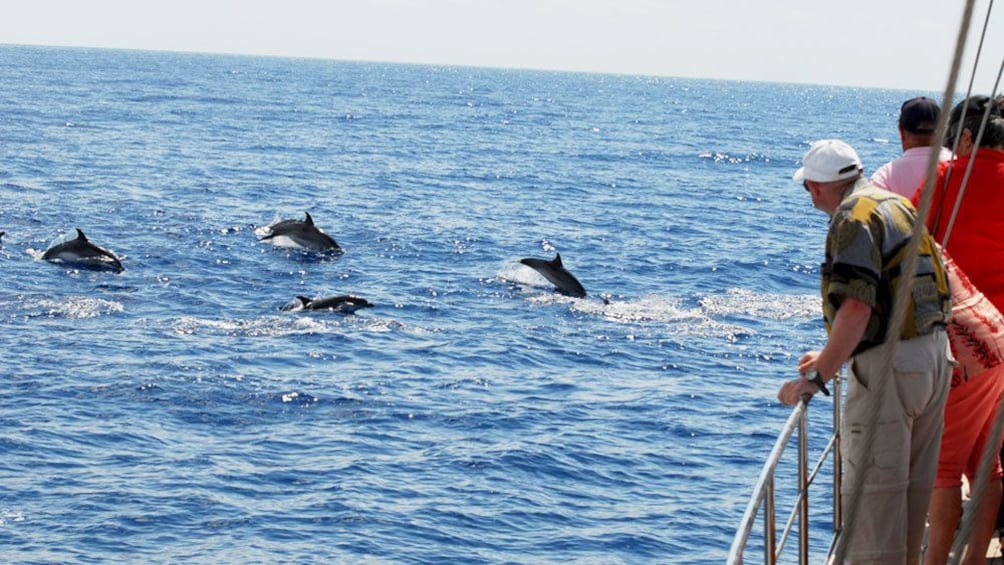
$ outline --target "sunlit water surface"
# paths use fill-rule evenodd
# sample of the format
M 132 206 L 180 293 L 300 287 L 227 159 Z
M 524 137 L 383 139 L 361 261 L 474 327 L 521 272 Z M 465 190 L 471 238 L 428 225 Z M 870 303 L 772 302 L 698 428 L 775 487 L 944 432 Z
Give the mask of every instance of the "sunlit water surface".
M 826 219 L 789 178 L 811 139 L 840 136 L 857 147 L 870 171 L 898 154 L 894 122 L 901 101 L 916 93 L 774 84 L 196 55 L 0 46 L 0 249 L 0 334 L 0 553 L 7 562 L 721 563 L 763 460 L 789 411 L 774 400 L 779 380 L 793 374 L 798 355 L 822 341 L 817 284 Z M 255 229 L 306 213 L 346 251 L 322 257 L 258 242 Z M 39 260 L 45 249 L 79 229 L 122 259 L 124 273 L 86 270 Z M 517 259 L 558 253 L 590 293 L 586 299 L 565 298 Z M 294 297 L 356 294 L 376 304 L 354 315 L 278 310 Z M 814 536 L 825 536 L 828 516 L 818 516 Z

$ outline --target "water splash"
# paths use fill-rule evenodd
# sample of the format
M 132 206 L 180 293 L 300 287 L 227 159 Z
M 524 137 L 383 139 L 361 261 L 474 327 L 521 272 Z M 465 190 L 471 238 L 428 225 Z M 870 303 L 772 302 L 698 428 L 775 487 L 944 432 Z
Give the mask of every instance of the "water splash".
M 342 334 L 350 331 L 387 332 L 404 329 L 404 325 L 397 321 L 353 315 L 349 316 L 342 315 L 328 316 L 291 315 L 289 316 L 268 316 L 246 319 L 216 319 L 193 317 L 182 317 L 173 321 L 171 328 L 175 333 L 185 335 L 206 335 L 244 337 L 279 337 L 303 335 L 334 334 Z
M 742 335 L 755 335 L 755 331 L 746 327 L 715 320 L 699 307 L 688 307 L 681 297 L 661 295 L 649 295 L 633 300 L 611 300 L 607 305 L 598 300 L 582 299 L 571 299 L 571 311 L 599 316 L 615 322 L 636 324 L 645 323 L 665 324 L 667 333 L 673 335 L 685 335 L 718 336 L 733 339 Z
M 105 315 L 123 312 L 124 308 L 123 304 L 115 301 L 84 296 L 71 296 L 59 299 L 44 297 L 29 297 L 19 296 L 15 302 L 0 302 L 0 308 L 5 309 L 9 308 L 26 312 L 29 318 L 42 317 L 76 319 L 94 318 Z
M 709 315 L 740 315 L 777 320 L 782 320 L 798 318 L 811 319 L 819 317 L 821 312 L 820 296 L 811 294 L 795 294 L 759 293 L 745 288 L 729 288 L 724 295 L 706 296 L 700 299 L 701 308 Z

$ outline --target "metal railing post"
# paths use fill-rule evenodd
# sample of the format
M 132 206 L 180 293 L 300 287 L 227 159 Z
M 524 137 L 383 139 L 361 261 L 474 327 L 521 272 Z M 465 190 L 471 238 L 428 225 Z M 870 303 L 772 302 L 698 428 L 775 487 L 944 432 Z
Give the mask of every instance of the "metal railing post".
M 842 498 L 841 494 L 842 482 L 842 452 L 841 443 L 842 435 L 841 431 L 842 421 L 842 374 L 838 373 L 832 381 L 834 389 L 833 398 L 833 435 L 835 439 L 834 446 L 833 469 L 833 528 L 835 536 L 842 531 Z
M 775 501 L 775 485 L 774 476 L 772 475 L 767 483 L 763 510 L 764 514 L 764 541 L 765 559 L 764 563 L 772 565 L 776 563 L 777 540 L 776 539 L 776 525 L 775 518 L 776 514 Z
M 808 454 L 808 411 L 805 411 L 800 419 L 799 426 L 798 457 L 799 491 L 801 493 L 799 539 L 799 561 L 801 565 L 809 565 L 809 496 L 808 489 L 809 485 Z
M 833 537 L 829 550 L 831 554 L 840 535 L 842 522 L 841 487 L 840 428 L 842 421 L 842 375 L 838 374 L 833 380 L 833 433 L 815 463 L 810 469 L 808 427 L 808 397 L 794 407 L 778 437 L 764 465 L 732 544 L 727 561 L 729 565 L 743 564 L 743 554 L 755 523 L 760 517 L 758 512 L 763 512 L 763 563 L 773 565 L 777 563 L 789 537 L 794 535 L 794 526 L 798 526 L 799 563 L 807 565 L 810 561 L 809 539 L 810 535 L 809 491 L 829 457 L 833 457 Z M 796 502 L 791 506 L 788 520 L 779 536 L 777 526 L 776 471 L 786 446 L 790 445 L 798 433 L 797 454 L 798 492 Z

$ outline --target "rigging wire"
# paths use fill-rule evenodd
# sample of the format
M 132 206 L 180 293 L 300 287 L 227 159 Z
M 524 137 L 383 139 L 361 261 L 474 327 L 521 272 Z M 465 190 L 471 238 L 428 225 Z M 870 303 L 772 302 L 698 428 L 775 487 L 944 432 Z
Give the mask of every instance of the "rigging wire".
M 966 100 L 972 95 L 976 74 L 979 64 L 993 7 L 994 0 L 990 0 L 988 4 L 986 15 L 984 20 L 983 27 L 977 47 L 973 63 L 973 68 L 969 78 L 965 99 Z M 957 153 L 958 139 L 957 135 L 952 150 L 953 157 Z M 969 108 L 963 108 L 963 113 L 960 120 L 965 120 L 965 111 Z
M 977 506 L 980 502 L 985 491 L 993 460 L 1000 449 L 984 449 L 975 479 L 971 483 L 970 497 L 963 510 L 948 557 L 950 565 L 958 565 L 968 550 L 985 552 L 986 548 L 968 548 L 969 538 L 976 526 Z M 979 147 L 999 90 L 1002 73 L 1004 73 L 1004 61 L 1002 59 L 995 82 L 982 115 L 969 160 L 945 230 L 944 237 L 940 243 L 943 249 L 947 249 L 949 239 L 969 182 L 976 159 L 975 154 Z M 964 101 L 968 101 L 972 95 L 973 87 L 993 7 L 993 0 L 989 1 L 968 87 Z M 993 427 L 985 445 L 1000 445 L 1004 436 L 1004 411 L 1001 404 L 1002 399 L 998 399 L 998 405 Z M 966 119 L 966 114 L 970 109 L 968 103 L 964 103 L 953 135 L 952 160 L 956 157 L 961 139 L 962 127 Z M 946 193 L 954 167 L 948 167 L 946 171 L 942 196 Z M 936 215 L 935 226 L 940 218 L 941 211 L 940 206 Z M 928 179 L 933 175 L 933 170 L 928 170 Z M 947 111 L 947 104 L 942 107 Z M 925 183 L 925 191 L 929 187 Z
M 970 76 L 966 93 L 963 100 L 967 100 L 971 97 L 977 69 L 979 64 L 993 7 L 994 0 L 990 0 L 988 6 L 986 15 L 974 59 L 972 72 Z M 951 158 L 954 159 L 958 152 L 958 148 L 961 138 L 958 132 L 950 134 L 954 137 L 951 149 Z M 951 178 L 953 170 L 950 167 L 947 171 L 942 188 L 946 189 Z M 964 122 L 968 106 L 964 106 L 959 121 L 960 124 Z M 940 220 L 941 210 L 939 204 L 939 209 L 936 214 L 935 220 L 933 225 L 937 226 Z M 948 111 L 949 106 L 942 106 L 944 111 Z
M 882 370 L 878 375 L 874 394 L 869 396 L 869 413 L 870 417 L 861 453 L 871 453 L 875 442 L 878 413 L 873 399 L 880 399 L 885 396 L 894 354 L 905 319 L 909 297 L 914 279 L 908 278 L 896 291 L 887 336 L 897 336 L 878 347 L 882 348 Z M 911 274 L 916 271 L 918 253 L 927 215 L 930 209 L 933 193 L 934 175 L 938 162 L 938 152 L 932 151 L 927 164 L 927 175 L 922 192 L 918 214 L 906 252 L 902 272 Z M 967 0 L 957 38 L 953 60 L 943 98 L 942 108 L 951 107 L 952 97 L 958 78 L 962 55 L 969 29 L 975 0 Z M 856 483 L 847 486 L 850 494 L 844 517 L 845 523 L 854 523 L 866 478 L 872 466 L 869 461 L 856 476 Z M 830 562 L 843 563 L 853 529 L 845 530 L 841 527 Z M 935 137 L 938 145 L 942 145 L 946 131 L 948 112 L 940 112 Z
M 993 428 L 982 453 L 975 482 L 970 484 L 972 489 L 968 502 L 964 505 L 961 521 L 955 534 L 949 556 L 949 564 L 958 565 L 967 551 L 980 551 L 985 552 L 987 548 L 969 548 L 968 543 L 970 535 L 975 527 L 976 511 L 985 491 L 993 459 L 998 456 L 999 449 L 987 449 L 993 445 L 1000 446 L 1004 435 L 1004 413 L 1001 402 L 998 398 L 998 405 Z M 1002 59 L 994 86 L 984 111 L 965 174 L 962 180 L 955 204 L 946 229 L 943 246 L 947 247 L 949 236 L 961 204 L 964 192 L 976 159 L 975 154 L 979 147 L 992 109 L 996 102 L 996 98 L 1004 68 L 1004 59 Z M 955 141 L 955 149 L 961 136 L 961 125 L 965 120 L 965 111 L 969 106 L 964 106 Z M 988 23 L 993 4 L 991 0 L 986 19 Z M 976 64 L 974 63 L 973 78 L 976 74 Z M 985 22 L 983 33 L 985 37 L 987 24 Z M 971 92 L 973 77 L 969 84 Z

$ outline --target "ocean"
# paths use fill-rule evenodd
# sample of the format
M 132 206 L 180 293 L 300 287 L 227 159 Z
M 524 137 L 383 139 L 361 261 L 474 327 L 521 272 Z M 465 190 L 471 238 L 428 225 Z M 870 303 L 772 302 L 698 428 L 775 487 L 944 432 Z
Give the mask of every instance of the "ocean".
M 838 136 L 857 148 L 869 173 L 901 152 L 895 124 L 900 103 L 919 92 L 808 85 L 9 45 L 0 47 L 0 325 L 0 561 L 21 563 L 722 563 L 760 469 L 790 411 L 775 400 L 779 382 L 794 375 L 799 355 L 824 343 L 817 282 L 827 221 L 790 177 L 812 139 Z M 310 254 L 258 241 L 256 229 L 307 214 L 344 249 L 342 256 Z M 122 259 L 123 273 L 91 270 L 41 260 L 41 253 L 77 229 Z M 565 297 L 518 259 L 558 254 L 590 294 L 583 299 Z M 280 311 L 294 296 L 360 295 L 376 305 L 356 314 Z M 813 404 L 813 443 L 828 433 L 829 399 Z M 828 508 L 813 515 L 813 539 L 828 540 Z

